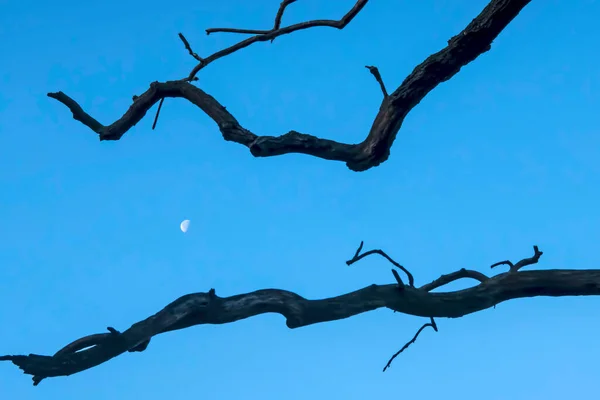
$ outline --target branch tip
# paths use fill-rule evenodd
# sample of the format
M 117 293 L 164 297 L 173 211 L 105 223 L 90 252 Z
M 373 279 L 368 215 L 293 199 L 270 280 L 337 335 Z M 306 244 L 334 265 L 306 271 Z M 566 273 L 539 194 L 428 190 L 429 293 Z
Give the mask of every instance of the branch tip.
M 430 322 L 425 324 L 420 328 L 412 339 L 408 342 L 397 352 L 389 359 L 387 363 L 383 369 L 383 373 L 390 367 L 395 358 L 408 348 L 411 344 L 415 343 L 418 337 L 423 330 L 428 327 L 432 327 L 436 333 L 438 332 L 438 328 L 433 317 L 430 317 Z
M 388 93 L 380 73 L 377 67 L 373 66 L 365 66 L 365 68 L 369 69 L 370 73 L 374 76 L 376 80 L 379 84 L 385 100 L 388 98 Z
M 354 263 L 370 255 L 374 254 L 378 254 L 385 258 L 392 264 L 397 268 L 403 271 L 407 276 L 409 282 L 409 286 L 414 287 L 414 278 L 412 274 L 404 267 L 395 261 L 388 255 L 383 251 L 379 249 L 370 250 L 362 254 L 359 254 L 363 247 L 363 242 L 362 240 L 359 247 L 355 253 L 352 259 L 345 262 L 349 266 Z
M 515 264 L 508 260 L 498 262 L 490 266 L 490 269 L 500 265 L 509 265 L 509 273 L 514 273 L 519 271 L 523 267 L 538 263 L 539 259 L 544 254 L 539 249 L 537 245 L 533 245 L 534 255 L 531 257 L 522 259 Z
M 185 47 L 185 48 L 192 57 L 201 63 L 205 60 L 192 50 L 191 46 L 188 41 L 182 33 L 178 33 L 178 35 L 180 39 L 183 43 Z

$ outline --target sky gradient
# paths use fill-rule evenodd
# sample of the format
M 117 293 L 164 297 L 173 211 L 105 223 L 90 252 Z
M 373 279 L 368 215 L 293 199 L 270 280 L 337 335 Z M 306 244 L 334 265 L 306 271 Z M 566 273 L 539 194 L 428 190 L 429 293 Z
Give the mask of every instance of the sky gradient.
M 87 2 L 23 0 L 0 0 L 0 52 L 5 56 L 0 73 L 0 354 L 51 354 L 76 338 L 114 327 L 122 331 L 183 294 L 214 289 L 223 297 L 264 288 L 288 289 L 308 298 L 330 297 L 370 285 L 394 282 L 388 263 L 376 257 L 345 266 L 362 239 L 366 249 L 381 248 L 412 271 L 418 286 L 464 266 L 490 274 L 489 264 L 531 256 L 534 243 L 545 253 L 539 264 L 528 268 L 598 268 L 600 257 L 595 250 L 600 232 L 600 138 L 597 118 L 600 100 L 597 16 L 600 12 L 600 1 L 533 1 L 494 42 L 492 49 L 428 95 L 407 117 L 386 163 L 363 173 L 350 172 L 344 164 L 295 154 L 256 160 L 244 146 L 223 140 L 214 122 L 184 100 L 166 99 L 156 131 L 151 131 L 154 109 L 118 142 L 99 142 L 95 134 L 75 120 L 63 105 L 45 96 L 60 89 L 80 103 L 93 117 L 106 124 L 116 120 L 151 82 L 182 78 L 195 65 L 176 35 L 182 31 L 200 55 L 206 56 L 242 38 L 231 34 L 204 35 L 208 27 L 270 28 L 280 0 Z M 387 397 L 506 400 L 583 398 L 597 392 L 600 298 L 539 298 L 512 301 L 461 319 L 438 321 L 439 333 L 428 330 L 383 374 L 383 366 L 426 320 L 379 310 L 341 321 L 288 330 L 281 315 L 263 315 L 224 326 L 200 326 L 155 337 L 146 352 L 124 355 L 75 376 L 48 379 L 36 387 L 11 363 L 0 363 L 0 398 L 13 399 L 224 399 L 358 399 Z M 199 86 L 218 99 L 247 128 L 261 135 L 279 135 L 291 129 L 349 143 L 363 140 L 382 100 L 379 87 L 364 65 L 377 65 L 390 92 L 426 57 L 442 48 L 482 10 L 488 0 L 371 1 L 344 31 L 316 28 L 255 45 L 214 63 L 200 73 Z M 282 23 L 341 17 L 354 1 L 301 0 L 289 7 Z M 193 221 L 187 234 L 180 232 L 178 223 L 187 218 Z M 463 281 L 447 286 L 450 291 L 473 284 Z

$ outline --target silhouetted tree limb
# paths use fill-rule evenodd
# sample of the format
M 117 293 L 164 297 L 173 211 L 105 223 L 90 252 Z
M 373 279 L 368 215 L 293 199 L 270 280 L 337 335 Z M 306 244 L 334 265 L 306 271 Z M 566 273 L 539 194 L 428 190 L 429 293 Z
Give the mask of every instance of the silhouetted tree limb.
M 397 89 L 388 95 L 378 72 L 369 68 L 378 80 L 385 96 L 368 134 L 363 143 L 349 144 L 320 138 L 292 130 L 280 136 L 260 136 L 244 128 L 231 113 L 224 108 L 216 99 L 191 83 L 196 80 L 199 71 L 216 60 L 258 42 L 271 41 L 277 37 L 301 30 L 321 26 L 343 29 L 363 8 L 369 0 L 359 0 L 350 11 L 339 20 L 313 20 L 280 28 L 281 18 L 286 7 L 296 1 L 282 1 L 272 30 L 256 30 L 217 28 L 208 29 L 206 33 L 227 32 L 250 34 L 254 35 L 230 47 L 203 58 L 193 51 L 187 39 L 180 33 L 180 37 L 189 53 L 198 63 L 186 77 L 178 81 L 154 82 L 141 96 L 134 96 L 133 103 L 122 117 L 109 125 L 103 125 L 84 111 L 78 103 L 62 92 L 48 93 L 49 97 L 57 100 L 69 108 L 74 118 L 98 134 L 101 140 L 118 140 L 132 127 L 140 121 L 154 104 L 166 98 L 183 98 L 197 106 L 217 124 L 225 140 L 235 142 L 248 147 L 252 155 L 259 157 L 267 157 L 293 153 L 301 153 L 329 160 L 344 161 L 351 170 L 363 171 L 378 165 L 387 160 L 393 143 L 406 115 L 432 90 L 439 84 L 450 79 L 465 66 L 490 49 L 493 41 L 531 0 L 492 0 L 476 18 L 461 32 L 448 41 L 448 46 L 429 57 L 416 67 Z
M 292 292 L 276 289 L 266 289 L 228 297 L 218 297 L 214 290 L 182 296 L 151 317 L 136 323 L 122 333 L 109 326 L 108 332 L 83 337 L 69 344 L 51 356 L 31 355 L 0 356 L 0 361 L 10 361 L 33 377 L 34 386 L 49 377 L 70 375 L 96 366 L 126 352 L 141 352 L 147 348 L 152 337 L 167 332 L 204 324 L 225 324 L 265 313 L 278 313 L 285 317 L 287 327 L 293 328 L 343 319 L 384 307 L 394 311 L 430 319 L 417 332 L 415 336 L 390 359 L 384 370 L 390 366 L 395 357 L 411 345 L 426 327 L 439 331 L 435 318 L 456 318 L 486 309 L 511 299 L 541 296 L 585 296 L 600 295 L 600 270 L 552 270 L 520 271 L 523 267 L 537 263 L 543 253 L 534 245 L 534 255 L 518 262 L 502 261 L 491 266 L 508 265 L 510 271 L 491 277 L 474 270 L 462 269 L 442 276 L 430 283 L 416 288 L 412 273 L 381 250 L 371 250 L 361 254 L 362 242 L 353 258 L 346 262 L 350 265 L 371 254 L 380 254 L 406 275 L 409 284 L 404 283 L 397 270 L 391 269 L 397 283 L 386 285 L 371 285 L 357 291 L 325 299 L 309 300 Z M 161 106 L 165 98 L 183 98 L 197 106 L 217 124 L 225 140 L 245 145 L 255 157 L 264 157 L 293 153 L 301 153 L 330 160 L 344 161 L 353 171 L 362 171 L 377 166 L 389 157 L 390 149 L 406 115 L 435 87 L 458 73 L 460 69 L 490 49 L 493 41 L 531 0 L 492 0 L 464 30 L 448 41 L 448 47 L 426 58 L 390 95 L 377 68 L 368 65 L 384 96 L 379 111 L 365 140 L 357 144 L 346 144 L 292 131 L 278 137 L 257 135 L 246 129 L 214 98 L 193 84 L 201 70 L 212 62 L 258 42 L 272 41 L 277 37 L 297 31 L 319 26 L 343 29 L 363 8 L 369 0 L 360 0 L 339 20 L 313 20 L 281 28 L 282 17 L 288 6 L 298 0 L 282 0 L 272 29 L 264 30 L 221 28 L 207 29 L 207 34 L 222 32 L 254 35 L 207 57 L 198 56 L 184 35 L 178 34 L 185 48 L 197 63 L 185 78 L 173 81 L 151 83 L 149 89 L 141 95 L 133 97 L 133 103 L 122 117 L 109 125 L 104 125 L 85 112 L 77 102 L 61 92 L 47 94 L 69 108 L 74 118 L 98 134 L 100 140 L 118 140 L 159 101 Z M 446 292 L 431 292 L 462 278 L 475 279 L 479 284 L 468 289 Z M 158 111 L 153 126 L 158 119 Z
M 183 329 L 196 325 L 230 323 L 264 313 L 278 313 L 285 317 L 287 326 L 292 329 L 314 324 L 344 319 L 366 312 L 385 307 L 397 312 L 431 319 L 403 349 L 416 340 L 416 336 L 427 326 L 437 327 L 433 318 L 457 318 L 492 307 L 507 300 L 540 296 L 583 296 L 600 295 L 600 270 L 545 270 L 508 272 L 489 278 L 478 272 L 463 269 L 443 276 L 431 283 L 418 288 L 406 285 L 400 291 L 397 284 L 381 285 L 371 285 L 359 290 L 338 296 L 319 300 L 309 300 L 293 292 L 276 289 L 266 289 L 228 297 L 218 297 L 214 290 L 182 296 L 154 315 L 133 325 L 122 333 L 108 327 L 109 333 L 93 335 L 82 338 L 66 346 L 53 356 L 25 355 L 1 356 L 0 360 L 11 361 L 26 373 L 33 376 L 34 386 L 44 378 L 71 375 L 96 366 L 128 351 L 144 351 L 152 337 L 165 332 Z M 481 281 L 478 285 L 467 289 L 450 292 L 429 292 L 434 289 L 461 278 L 473 278 Z M 516 263 L 529 263 L 535 256 Z

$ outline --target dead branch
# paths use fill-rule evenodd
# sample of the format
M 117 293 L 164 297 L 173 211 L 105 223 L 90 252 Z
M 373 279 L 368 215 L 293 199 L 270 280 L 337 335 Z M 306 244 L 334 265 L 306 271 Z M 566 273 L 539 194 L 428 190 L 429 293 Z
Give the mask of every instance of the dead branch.
M 188 51 L 198 62 L 187 77 L 178 81 L 154 82 L 146 92 L 134 98 L 134 102 L 123 116 L 109 125 L 103 125 L 84 111 L 78 103 L 62 92 L 48 93 L 49 97 L 57 100 L 69 108 L 74 118 L 98 134 L 100 140 L 118 140 L 132 127 L 139 122 L 156 102 L 168 97 L 186 99 L 201 109 L 217 124 L 225 140 L 235 142 L 247 146 L 254 157 L 267 157 L 293 153 L 301 153 L 328 160 L 344 161 L 351 170 L 362 171 L 377 166 L 388 159 L 391 148 L 406 116 L 425 96 L 439 84 L 450 79 L 465 66 L 490 49 L 493 41 L 531 0 L 492 0 L 474 20 L 461 32 L 449 40 L 447 47 L 429 57 L 419 64 L 394 92 L 384 97 L 370 130 L 363 142 L 356 144 L 348 144 L 320 138 L 292 130 L 280 136 L 260 136 L 244 128 L 216 99 L 190 83 L 201 69 L 216 60 L 258 42 L 264 42 L 289 33 L 318 26 L 325 26 L 342 29 L 366 6 L 367 0 L 359 0 L 349 12 L 339 20 L 317 20 L 300 23 L 280 28 L 281 18 L 285 9 L 293 1 L 284 1 L 280 6 L 273 29 L 266 31 L 236 30 L 221 28 L 208 29 L 206 33 L 224 32 L 251 33 L 255 35 L 205 58 L 200 57 L 192 51 L 188 41 L 180 35 Z
M 489 279 L 486 275 L 477 271 L 469 270 L 463 268 L 453 273 L 444 275 L 428 284 L 421 286 L 420 289 L 428 292 L 452 282 L 459 279 L 465 278 L 469 278 L 477 280 L 481 283 Z
M 539 251 L 538 247 L 534 245 L 534 256 L 527 258 L 521 260 L 515 264 L 508 260 L 498 262 L 490 266 L 490 269 L 500 265 L 509 265 L 509 273 L 513 273 L 518 271 L 522 268 L 526 266 L 536 264 L 543 253 L 543 252 Z
M 433 317 L 431 317 L 430 322 L 423 325 L 421 327 L 416 333 L 414 337 L 408 342 L 397 352 L 389 359 L 386 365 L 383 369 L 383 373 L 390 367 L 395 358 L 405 350 L 412 344 L 415 343 L 419 335 L 424 329 L 428 327 L 432 327 L 436 333 L 438 332 L 438 328 L 436 323 Z
M 407 285 L 399 292 L 397 284 L 372 285 L 350 293 L 319 300 L 309 300 L 293 292 L 276 289 L 266 289 L 228 297 L 218 297 L 213 288 L 205 293 L 195 293 L 182 296 L 152 316 L 133 325 L 122 333 L 113 328 L 108 328 L 109 333 L 86 336 L 71 343 L 52 356 L 44 356 L 35 354 L 1 356 L 0 361 L 10 361 L 32 377 L 36 386 L 43 378 L 72 375 L 101 364 L 123 353 L 145 350 L 151 338 L 162 333 L 204 324 L 223 324 L 230 323 L 265 313 L 278 313 L 286 318 L 286 325 L 292 329 L 319 323 L 344 319 L 383 307 L 409 315 L 431 318 L 431 322 L 420 329 L 412 340 L 403 347 L 389 362 L 415 341 L 419 333 L 429 325 L 438 330 L 433 318 L 457 318 L 489 308 L 508 300 L 541 296 L 587 296 L 600 295 L 600 270 L 542 270 L 505 273 L 489 278 L 474 271 L 461 269 L 420 288 Z M 431 293 L 431 290 L 458 279 L 467 277 L 482 281 L 476 286 L 459 291 Z M 534 258 L 541 253 L 537 249 Z
M 362 254 L 360 254 L 364 244 L 362 240 L 354 255 L 352 259 L 345 262 L 349 266 L 358 261 L 370 255 L 374 254 L 378 254 L 382 256 L 388 260 L 392 264 L 396 267 L 404 272 L 407 276 L 411 287 L 414 287 L 414 278 L 412 274 L 405 268 L 401 265 L 395 261 L 383 251 L 379 249 L 370 250 Z M 405 285 L 395 270 L 392 270 L 393 275 L 401 288 Z
M 358 0 L 351 10 L 346 13 L 340 20 L 315 20 L 299 23 L 282 28 L 279 27 L 285 8 L 296 1 L 284 0 L 281 4 L 275 19 L 275 24 L 273 29 L 267 31 L 259 30 L 236 29 L 226 28 L 211 28 L 206 30 L 207 35 L 218 32 L 241 33 L 251 33 L 256 35 L 227 48 L 217 52 L 210 56 L 200 61 L 192 70 L 188 77 L 183 79 L 191 82 L 195 78 L 198 72 L 212 62 L 223 57 L 249 46 L 254 43 L 259 42 L 272 41 L 277 37 L 292 33 L 301 30 L 317 27 L 332 27 L 342 30 L 363 8 L 367 4 L 368 0 Z

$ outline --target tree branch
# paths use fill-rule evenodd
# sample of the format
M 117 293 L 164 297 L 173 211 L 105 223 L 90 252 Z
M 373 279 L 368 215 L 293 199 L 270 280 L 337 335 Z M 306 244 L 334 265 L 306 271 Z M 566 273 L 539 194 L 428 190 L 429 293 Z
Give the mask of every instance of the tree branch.
M 345 262 L 349 266 L 358 261 L 370 255 L 374 254 L 378 254 L 385 258 L 392 264 L 397 268 L 403 271 L 407 275 L 410 287 L 414 287 L 414 278 L 412 274 L 404 267 L 395 261 L 383 251 L 379 249 L 370 250 L 362 254 L 360 254 L 364 244 L 362 240 L 354 255 L 352 259 Z M 401 279 L 395 270 L 392 271 L 400 287 L 403 287 L 404 285 Z
M 74 118 L 98 134 L 101 140 L 118 140 L 145 116 L 146 112 L 157 102 L 167 97 L 184 98 L 197 106 L 216 122 L 225 140 L 236 142 L 249 148 L 254 157 L 267 157 L 293 153 L 305 154 L 328 160 L 344 161 L 352 171 L 363 171 L 376 166 L 387 160 L 392 146 L 406 116 L 425 96 L 439 84 L 452 78 L 463 67 L 491 48 L 491 43 L 531 0 L 492 0 L 476 18 L 460 33 L 448 41 L 448 46 L 429 57 L 416 67 L 394 92 L 384 97 L 377 115 L 365 140 L 357 144 L 348 144 L 320 138 L 292 130 L 280 136 L 260 136 L 242 127 L 234 117 L 216 100 L 205 92 L 189 83 L 195 79 L 198 72 L 213 61 L 256 43 L 271 40 L 276 37 L 316 26 L 327 26 L 342 29 L 366 6 L 367 0 L 359 0 L 349 12 L 338 21 L 330 20 L 314 20 L 276 29 L 281 20 L 276 20 L 274 29 L 267 31 L 244 31 L 258 34 L 205 58 L 200 57 L 192 51 L 187 40 L 183 39 L 187 49 L 199 62 L 185 79 L 178 81 L 154 82 L 146 92 L 138 97 L 123 116 L 108 126 L 104 126 L 84 111 L 79 104 L 62 92 L 49 93 L 48 96 L 62 103 L 70 109 Z M 292 3 L 284 0 L 277 15 L 282 14 L 286 6 Z M 224 28 L 207 29 L 207 33 L 224 32 Z
M 292 33 L 298 31 L 315 27 L 332 27 L 342 30 L 363 8 L 367 4 L 368 0 L 358 0 L 352 8 L 339 20 L 313 20 L 299 23 L 282 28 L 279 28 L 284 11 L 287 6 L 295 1 L 284 0 L 281 4 L 276 16 L 274 28 L 268 31 L 258 30 L 237 29 L 223 28 L 211 28 L 206 30 L 207 35 L 218 32 L 243 33 L 256 33 L 256 35 L 239 42 L 232 46 L 217 52 L 201 61 L 184 80 L 192 81 L 200 70 L 204 68 L 209 64 L 214 61 L 251 45 L 257 42 L 272 41 L 277 37 Z
M 453 273 L 444 275 L 428 284 L 421 286 L 420 289 L 428 292 L 452 282 L 459 279 L 465 278 L 469 278 L 477 280 L 482 283 L 489 279 L 486 275 L 481 273 L 477 271 L 469 270 L 463 268 Z
M 397 352 L 390 358 L 386 365 L 383 369 L 383 373 L 390 367 L 395 358 L 408 348 L 411 344 L 415 343 L 419 335 L 424 329 L 428 327 L 432 327 L 436 333 L 438 332 L 438 328 L 436 323 L 433 317 L 431 317 L 430 322 L 423 325 L 421 327 L 416 333 L 414 337 L 408 342 Z
M 521 260 L 515 264 L 508 260 L 498 262 L 490 266 L 490 269 L 500 265 L 509 265 L 509 273 L 513 273 L 518 271 L 522 268 L 526 266 L 536 264 L 543 253 L 539 250 L 537 246 L 533 246 L 534 252 L 534 256 L 527 258 Z
M 399 292 L 397 284 L 381 285 L 372 285 L 356 291 L 338 296 L 319 300 L 309 300 L 292 292 L 276 289 L 268 289 L 227 297 L 218 297 L 213 289 L 206 293 L 195 293 L 182 296 L 154 315 L 133 325 L 121 333 L 110 327 L 110 333 L 87 336 L 68 345 L 53 356 L 44 356 L 35 354 L 4 356 L 0 357 L 0 361 L 11 361 L 26 373 L 32 375 L 35 384 L 48 377 L 72 375 L 103 363 L 127 351 L 144 351 L 152 337 L 165 332 L 182 329 L 196 325 L 230 323 L 264 313 L 278 313 L 286 318 L 286 325 L 292 329 L 314 324 L 343 319 L 384 307 L 400 313 L 429 318 L 456 318 L 480 311 L 512 299 L 542 296 L 585 296 L 600 295 L 600 270 L 542 270 L 505 273 L 489 278 L 472 271 L 462 270 L 446 275 L 421 288 L 406 286 Z M 477 286 L 459 291 L 432 293 L 428 291 L 462 277 L 468 277 L 483 280 Z M 81 350 L 90 345 L 94 347 Z

